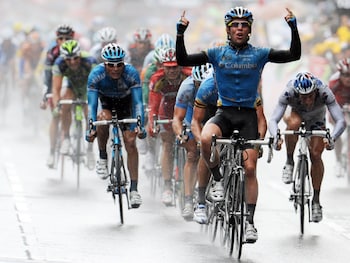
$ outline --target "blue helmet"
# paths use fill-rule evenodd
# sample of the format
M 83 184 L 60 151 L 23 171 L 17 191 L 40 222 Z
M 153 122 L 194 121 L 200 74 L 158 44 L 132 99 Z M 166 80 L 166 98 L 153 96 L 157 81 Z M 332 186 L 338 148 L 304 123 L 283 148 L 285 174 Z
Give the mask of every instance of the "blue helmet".
M 112 62 L 123 62 L 124 60 L 125 55 L 126 55 L 124 50 L 116 44 L 114 43 L 110 43 L 106 45 L 105 45 L 102 50 L 101 52 L 101 56 L 105 61 Z
M 294 81 L 294 85 L 293 83 L 294 88 L 299 94 L 303 94 L 303 95 L 311 93 L 316 88 L 316 84 L 317 80 L 311 73 L 307 72 L 301 72 L 303 73 L 298 73 Z
M 229 25 L 234 19 L 241 18 L 245 18 L 251 25 L 253 22 L 253 16 L 251 12 L 246 8 L 242 7 L 234 7 L 236 8 L 231 8 L 226 14 L 224 20 L 225 18 L 225 25 L 227 26 L 231 26 Z

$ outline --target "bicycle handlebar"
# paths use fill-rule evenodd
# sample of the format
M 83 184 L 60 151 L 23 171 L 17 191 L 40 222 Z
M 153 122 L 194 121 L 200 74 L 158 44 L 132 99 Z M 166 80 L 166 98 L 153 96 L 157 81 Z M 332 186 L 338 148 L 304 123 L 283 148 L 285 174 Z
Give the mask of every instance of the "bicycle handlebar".
M 138 118 L 124 118 L 126 119 L 117 120 L 118 123 L 129 124 L 135 124 L 135 123 L 139 125 L 140 123 L 140 119 Z M 113 118 L 112 120 L 107 120 L 93 121 L 92 124 L 93 125 L 95 126 L 108 125 L 114 124 L 116 122 Z
M 281 135 L 295 135 L 303 137 L 310 137 L 314 136 L 326 138 L 330 147 L 329 149 L 333 149 L 334 147 L 334 142 L 331 137 L 329 128 L 328 128 L 325 130 L 306 130 L 304 121 L 300 126 L 299 130 L 286 130 L 281 132 L 279 128 L 277 131 L 277 140 L 279 140 L 281 139 Z
M 239 139 L 231 138 L 217 138 L 216 135 L 212 135 L 211 151 L 210 160 L 212 163 L 215 159 L 216 148 L 215 150 L 215 148 L 217 144 L 233 145 L 237 145 L 237 144 L 241 146 L 247 145 L 260 146 L 265 145 L 269 146 L 269 151 L 267 161 L 269 163 L 271 162 L 273 155 L 273 151 L 272 147 L 274 139 L 271 137 L 263 139 L 247 140 L 243 138 L 237 138 Z
M 168 124 L 172 123 L 173 120 L 171 119 L 158 119 L 158 116 L 155 114 L 153 114 L 153 130 L 152 128 L 153 134 L 158 134 L 160 129 L 158 125 L 161 124 Z
M 58 103 L 59 107 L 61 105 L 86 105 L 87 103 L 87 101 L 81 100 L 65 99 L 61 100 L 60 99 Z

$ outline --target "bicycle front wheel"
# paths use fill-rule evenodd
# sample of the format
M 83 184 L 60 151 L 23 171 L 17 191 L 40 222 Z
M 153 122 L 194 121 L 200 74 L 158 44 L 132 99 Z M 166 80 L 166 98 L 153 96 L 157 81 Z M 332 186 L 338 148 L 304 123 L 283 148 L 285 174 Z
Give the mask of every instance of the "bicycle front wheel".
M 113 186 L 113 197 L 118 196 L 119 213 L 120 219 L 121 224 L 124 224 L 123 202 L 123 193 L 125 190 L 124 186 L 122 186 L 121 179 L 121 170 L 122 162 L 121 157 L 119 153 L 115 153 L 112 161 L 111 172 L 111 178 Z
M 300 231 L 302 235 L 304 233 L 305 213 L 305 204 L 306 199 L 305 192 L 306 182 L 306 178 L 308 171 L 308 165 L 307 161 L 306 156 L 302 156 L 299 168 L 300 184 L 300 198 L 299 196 L 300 204 Z
M 231 242 L 229 252 L 231 257 L 232 253 L 235 258 L 240 259 L 242 253 L 242 249 L 244 238 L 245 217 L 246 213 L 245 194 L 245 183 L 244 178 L 243 169 L 239 169 L 235 177 L 233 191 L 233 200 L 232 205 L 233 215 L 231 235 Z

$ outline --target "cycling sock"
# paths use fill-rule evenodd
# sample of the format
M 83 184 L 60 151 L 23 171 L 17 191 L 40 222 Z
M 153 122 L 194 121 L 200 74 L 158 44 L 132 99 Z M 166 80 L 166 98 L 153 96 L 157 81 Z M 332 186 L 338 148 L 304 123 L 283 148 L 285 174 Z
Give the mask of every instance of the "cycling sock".
M 198 187 L 198 204 L 205 205 L 206 201 L 205 203 L 205 199 L 206 187 Z
M 131 180 L 130 191 L 130 192 L 133 191 L 137 191 L 137 189 L 138 181 L 134 180 Z
M 191 195 L 186 195 L 184 199 L 185 203 L 193 203 L 193 196 Z
M 218 182 L 219 181 L 220 181 L 222 177 L 220 173 L 219 167 L 217 164 L 215 167 L 211 168 L 210 169 L 213 176 L 214 180 Z
M 164 183 L 164 188 L 167 189 L 171 189 L 171 180 L 165 180 Z
M 287 154 L 287 159 L 286 163 L 294 166 L 294 162 L 293 157 L 294 154 Z
M 249 215 L 247 216 L 247 220 L 249 223 L 254 225 L 254 216 L 256 204 L 247 204 L 248 212 L 249 210 Z
M 99 155 L 100 159 L 107 159 L 107 152 L 105 151 L 100 151 Z
M 314 189 L 314 193 L 312 201 L 312 203 L 320 203 L 319 200 L 319 198 L 320 190 L 318 190 Z

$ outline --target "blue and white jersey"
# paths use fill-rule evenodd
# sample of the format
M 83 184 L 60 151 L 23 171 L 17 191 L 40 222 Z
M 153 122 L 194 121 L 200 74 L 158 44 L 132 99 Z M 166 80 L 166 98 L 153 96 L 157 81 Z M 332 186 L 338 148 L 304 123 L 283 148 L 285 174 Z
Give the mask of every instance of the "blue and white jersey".
M 195 104 L 197 107 L 204 108 L 208 108 L 206 107 L 210 105 L 213 106 L 217 106 L 218 94 L 214 76 L 210 75 L 205 79 L 202 82 L 197 92 L 195 100 Z
M 129 64 L 125 64 L 124 71 L 119 79 L 112 79 L 106 72 L 104 64 L 100 62 L 90 73 L 88 79 L 87 88 L 88 92 L 89 114 L 89 119 L 92 119 L 94 122 L 97 118 L 97 112 L 98 98 L 103 98 L 103 97 L 123 99 L 131 95 L 132 99 L 132 117 L 134 118 L 139 115 L 141 116 L 141 121 L 143 125 L 144 121 L 144 113 L 142 99 L 142 93 L 140 77 L 138 72 L 133 66 Z
M 175 107 L 186 109 L 186 115 L 184 120 L 186 125 L 189 127 L 191 123 L 193 112 L 194 100 L 196 95 L 197 89 L 194 84 L 194 80 L 193 80 L 192 76 L 188 76 L 181 84 L 176 97 Z
M 263 68 L 268 61 L 268 56 L 271 48 L 258 48 L 248 44 L 247 46 L 239 50 L 235 49 L 228 45 L 219 47 L 211 48 L 207 50 L 208 57 L 214 68 L 218 91 L 218 106 L 224 106 L 245 107 L 254 108 L 257 91 Z

